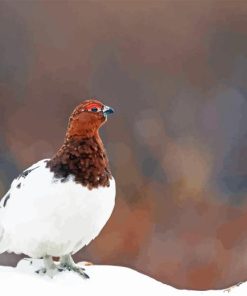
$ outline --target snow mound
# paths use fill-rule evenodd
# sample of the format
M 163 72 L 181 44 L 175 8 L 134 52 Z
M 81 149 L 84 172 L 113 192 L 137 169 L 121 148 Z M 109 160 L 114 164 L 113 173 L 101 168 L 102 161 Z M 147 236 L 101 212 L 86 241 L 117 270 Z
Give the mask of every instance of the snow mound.
M 109 296 L 114 295 L 149 295 L 162 296 L 166 295 L 170 296 L 177 295 L 201 295 L 208 296 L 229 294 L 234 295 L 247 295 L 247 284 L 245 283 L 227 290 L 197 291 L 179 290 L 157 281 L 149 277 L 131 269 L 125 267 L 100 265 L 85 266 L 86 272 L 90 277 L 87 281 L 73 272 L 68 271 L 59 273 L 52 279 L 45 275 L 39 275 L 34 272 L 43 266 L 42 261 L 37 259 L 32 260 L 23 259 L 18 263 L 17 268 L 0 266 L 0 294 L 9 296 L 16 295 L 23 295 L 27 296 L 40 295 L 57 295 L 61 296 L 66 295 L 84 295 L 88 296 L 95 295 L 105 295 Z
M 91 278 L 86 280 L 73 272 L 65 271 L 55 275 L 52 279 L 45 275 L 39 275 L 34 272 L 40 268 L 43 267 L 42 260 L 36 259 L 29 260 L 23 259 L 18 263 L 17 268 L 0 266 L 0 295 L 23 295 L 27 296 L 32 295 L 57 295 L 61 296 L 66 295 L 84 295 L 88 296 L 93 295 L 105 295 L 109 296 L 114 295 L 133 295 L 137 292 L 146 291 L 147 294 L 162 295 L 166 292 L 165 285 L 147 276 L 125 267 L 98 265 L 85 266 L 86 272 Z

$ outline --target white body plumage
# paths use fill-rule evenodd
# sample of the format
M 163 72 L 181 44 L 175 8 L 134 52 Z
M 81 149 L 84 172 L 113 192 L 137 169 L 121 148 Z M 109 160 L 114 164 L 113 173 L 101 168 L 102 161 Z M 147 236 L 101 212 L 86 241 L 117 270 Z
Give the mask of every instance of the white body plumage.
M 12 182 L 10 189 L 1 201 L 0 207 L 0 252 L 9 251 L 17 253 L 23 253 L 35 258 L 42 257 L 46 255 L 55 256 L 61 256 L 75 253 L 97 236 L 104 226 L 109 218 L 113 210 L 115 202 L 115 183 L 114 178 L 110 179 L 110 187 L 100 187 L 90 190 L 80 184 L 75 183 L 72 175 L 65 183 L 55 178 L 53 173 L 46 166 L 46 160 L 42 160 L 30 167 L 28 173 L 24 174 Z

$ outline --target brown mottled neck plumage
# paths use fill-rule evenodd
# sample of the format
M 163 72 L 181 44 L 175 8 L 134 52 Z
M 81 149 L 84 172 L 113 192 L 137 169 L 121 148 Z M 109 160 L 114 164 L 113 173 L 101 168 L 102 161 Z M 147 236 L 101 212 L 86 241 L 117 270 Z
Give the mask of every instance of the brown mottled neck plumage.
M 110 185 L 111 173 L 109 169 L 107 156 L 103 144 L 99 135 L 99 129 L 107 120 L 107 115 L 113 113 L 113 108 L 106 106 L 99 101 L 94 99 L 87 100 L 78 105 L 72 113 L 70 117 L 65 139 L 64 143 L 52 159 L 46 164 L 54 174 L 55 178 L 59 179 L 64 182 L 71 176 L 73 176 L 76 182 L 88 187 L 90 189 L 101 186 L 105 187 Z
M 96 188 L 100 186 L 106 187 L 110 185 L 111 174 L 108 163 L 108 159 L 102 142 L 97 131 L 92 137 L 80 138 L 76 137 L 74 138 L 67 138 L 62 146 L 51 160 L 47 164 L 51 171 L 54 172 L 55 178 L 60 179 L 65 183 L 69 176 L 74 176 L 76 182 L 88 187 L 89 189 Z

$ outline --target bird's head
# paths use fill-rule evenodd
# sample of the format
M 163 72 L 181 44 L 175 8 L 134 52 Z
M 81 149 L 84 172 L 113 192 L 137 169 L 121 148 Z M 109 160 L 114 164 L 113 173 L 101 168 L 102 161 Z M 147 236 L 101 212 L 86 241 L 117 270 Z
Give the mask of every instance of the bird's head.
M 69 138 L 86 138 L 94 136 L 98 131 L 98 130 L 107 120 L 107 116 L 113 113 L 114 111 L 112 108 L 105 105 L 99 101 L 95 99 L 91 99 L 83 102 L 77 106 L 70 117 L 66 137 Z

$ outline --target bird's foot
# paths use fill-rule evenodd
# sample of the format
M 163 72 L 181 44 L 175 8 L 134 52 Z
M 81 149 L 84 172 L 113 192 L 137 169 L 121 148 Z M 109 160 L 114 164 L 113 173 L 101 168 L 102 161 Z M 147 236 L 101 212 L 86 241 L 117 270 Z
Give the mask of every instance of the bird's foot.
M 63 269 L 64 270 L 73 271 L 75 272 L 85 279 L 89 279 L 89 276 L 84 272 L 85 270 L 84 268 L 76 264 L 70 254 L 69 255 L 65 255 L 60 258 L 59 268 Z
M 41 268 L 35 271 L 35 273 L 39 274 L 40 275 L 47 275 L 51 278 L 52 278 L 57 274 L 62 271 L 61 269 L 57 267 L 55 268 L 49 268 L 49 269 L 44 267 L 42 268 Z
M 84 268 L 76 265 L 76 264 L 65 263 L 61 263 L 58 265 L 58 269 L 62 271 L 68 270 L 69 271 L 73 271 L 75 272 L 85 279 L 89 279 L 89 276 L 84 272 L 85 270 Z
M 54 263 L 51 256 L 47 255 L 43 257 L 43 267 L 42 267 L 35 271 L 37 274 L 42 275 L 47 275 L 52 278 L 57 274 L 62 271 L 59 267 L 59 266 Z

